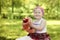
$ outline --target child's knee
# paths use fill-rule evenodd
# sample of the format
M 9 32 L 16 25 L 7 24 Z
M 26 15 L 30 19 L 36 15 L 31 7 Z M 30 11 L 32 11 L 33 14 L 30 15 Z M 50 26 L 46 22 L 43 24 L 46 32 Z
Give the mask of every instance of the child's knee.
M 23 36 L 25 37 L 18 38 L 15 40 L 30 40 L 32 39 L 28 36 Z
M 22 38 L 18 38 L 15 40 L 25 40 Z

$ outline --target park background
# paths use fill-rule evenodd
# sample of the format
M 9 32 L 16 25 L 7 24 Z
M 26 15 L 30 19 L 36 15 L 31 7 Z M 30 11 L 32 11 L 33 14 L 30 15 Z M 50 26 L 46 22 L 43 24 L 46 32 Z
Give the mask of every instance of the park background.
M 44 7 L 45 12 L 44 10 L 44 17 L 42 18 L 45 18 L 47 22 L 47 29 L 49 30 L 47 30 L 50 35 L 51 39 L 52 40 L 60 40 L 60 0 L 0 0 L 0 40 L 15 40 L 17 38 L 22 37 L 28 34 L 27 33 L 27 32 L 22 30 L 22 20 L 25 16 L 29 16 L 33 19 L 34 19 L 33 14 L 33 9 L 37 6 L 35 5 L 40 5 L 43 9 Z

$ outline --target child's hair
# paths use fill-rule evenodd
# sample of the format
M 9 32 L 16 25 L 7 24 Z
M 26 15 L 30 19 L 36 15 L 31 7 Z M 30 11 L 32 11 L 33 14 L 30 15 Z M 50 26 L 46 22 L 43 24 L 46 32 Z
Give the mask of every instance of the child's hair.
M 33 12 L 37 11 L 36 10 L 36 9 L 40 9 L 43 15 L 44 15 L 44 9 L 38 5 L 38 6 L 35 7 L 37 8 L 34 8 Z

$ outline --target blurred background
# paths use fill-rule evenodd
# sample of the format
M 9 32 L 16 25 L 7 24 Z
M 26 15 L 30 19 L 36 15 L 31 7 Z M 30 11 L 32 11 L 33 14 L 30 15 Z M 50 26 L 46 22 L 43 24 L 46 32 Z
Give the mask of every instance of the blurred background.
M 37 6 L 35 5 L 39 5 L 44 8 L 45 12 L 44 10 L 44 15 L 43 19 L 44 17 L 47 21 L 47 29 L 49 30 L 47 30 L 50 35 L 51 39 L 52 40 L 60 40 L 60 31 L 59 33 L 60 29 L 60 0 L 0 0 L 0 40 L 15 40 L 17 38 L 22 37 L 28 34 L 27 33 L 27 32 L 22 30 L 22 20 L 25 16 L 29 16 L 33 19 L 34 19 L 33 14 L 33 9 Z

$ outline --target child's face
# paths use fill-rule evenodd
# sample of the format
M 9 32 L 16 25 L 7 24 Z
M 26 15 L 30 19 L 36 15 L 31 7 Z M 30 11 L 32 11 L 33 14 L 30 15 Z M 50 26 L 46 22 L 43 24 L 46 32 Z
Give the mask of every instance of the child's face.
M 40 9 L 35 9 L 34 13 L 34 17 L 37 19 L 43 18 L 42 17 L 43 15 Z

